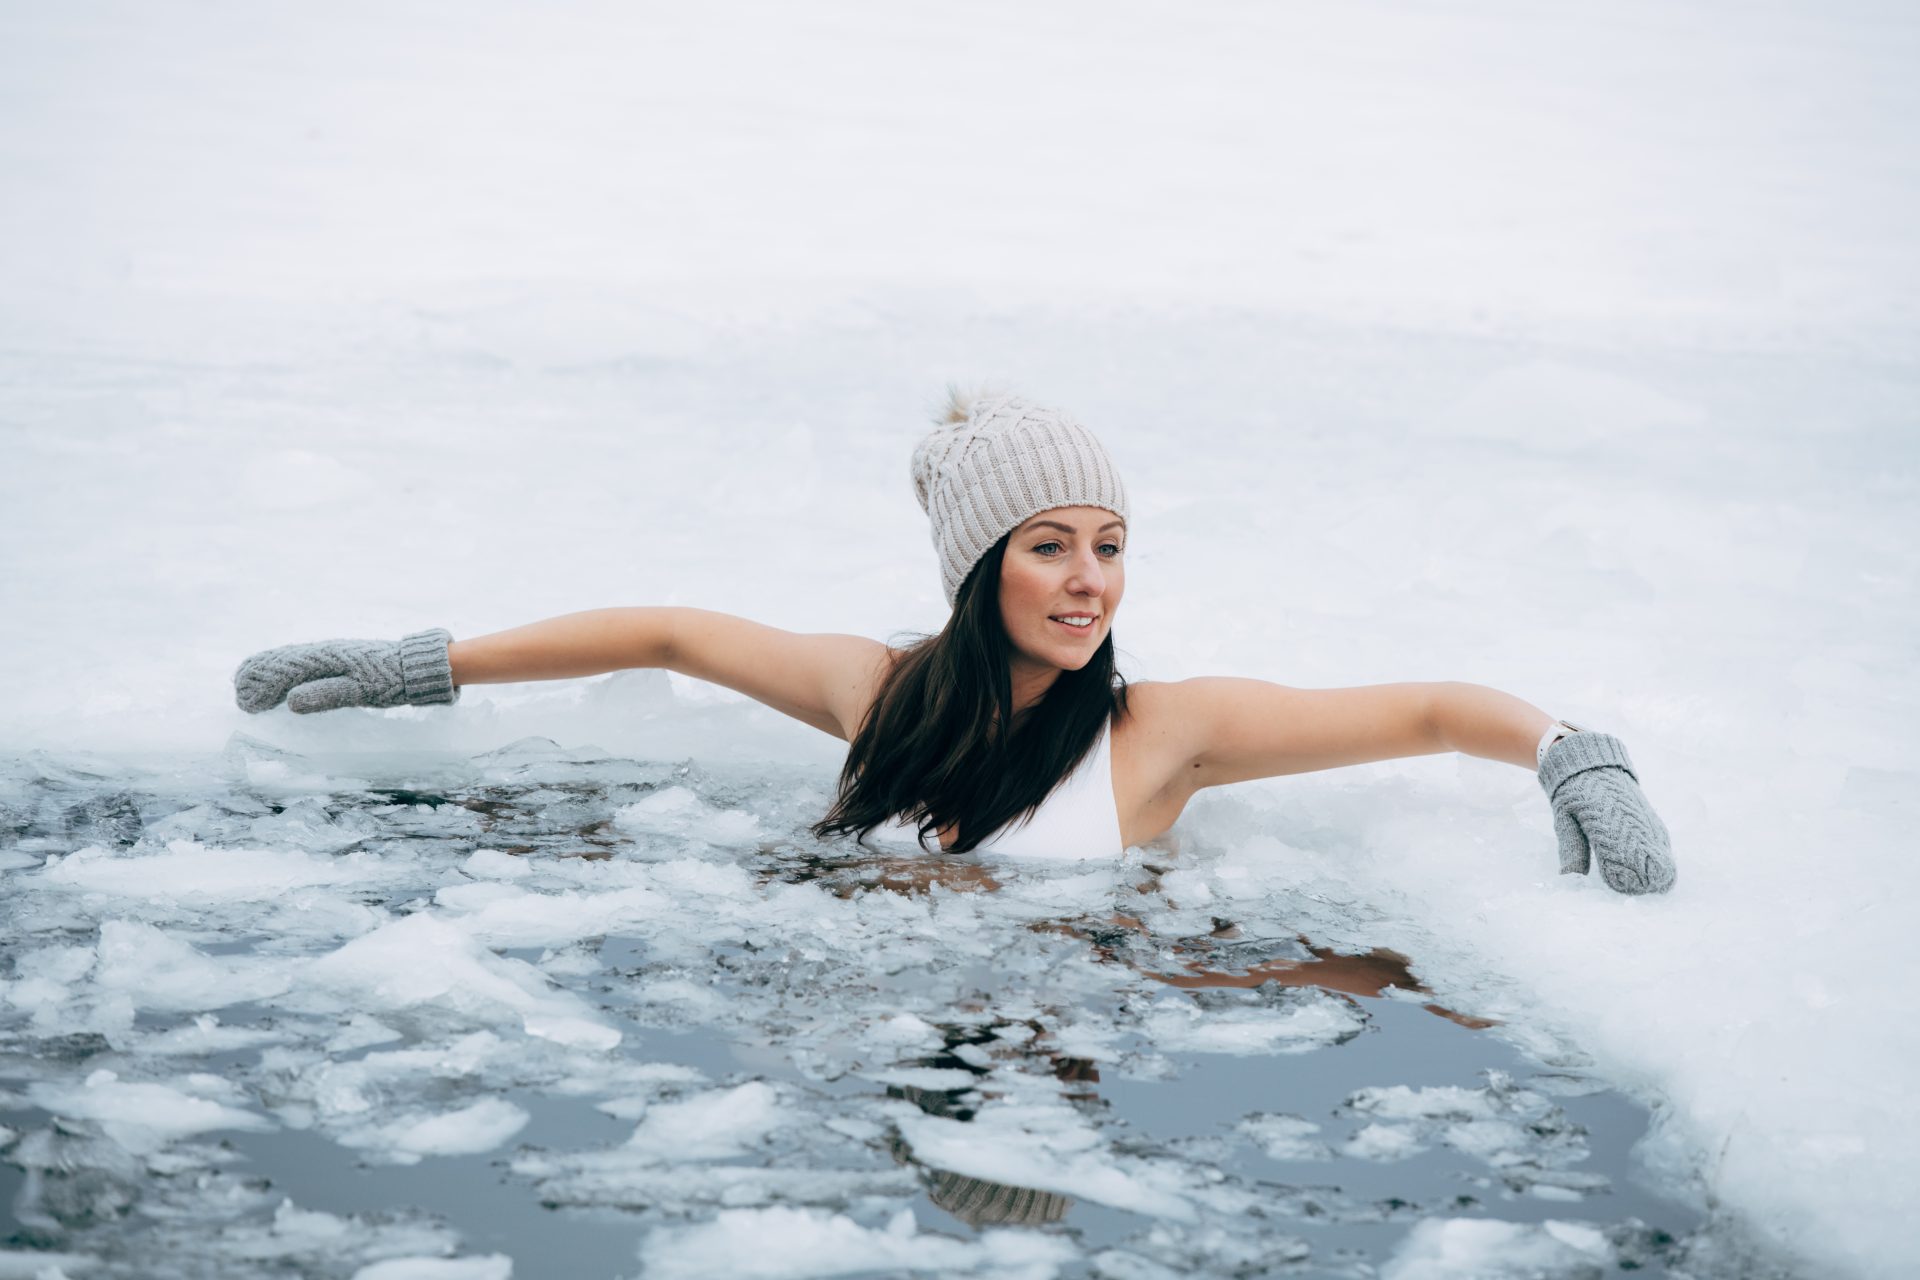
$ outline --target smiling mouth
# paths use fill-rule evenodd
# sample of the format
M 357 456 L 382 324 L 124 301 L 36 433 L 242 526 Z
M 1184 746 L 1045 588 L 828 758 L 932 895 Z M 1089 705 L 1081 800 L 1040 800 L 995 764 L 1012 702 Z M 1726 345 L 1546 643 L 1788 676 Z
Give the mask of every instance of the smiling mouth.
M 1049 619 L 1078 631 L 1090 631 L 1097 620 L 1093 615 L 1051 615 Z

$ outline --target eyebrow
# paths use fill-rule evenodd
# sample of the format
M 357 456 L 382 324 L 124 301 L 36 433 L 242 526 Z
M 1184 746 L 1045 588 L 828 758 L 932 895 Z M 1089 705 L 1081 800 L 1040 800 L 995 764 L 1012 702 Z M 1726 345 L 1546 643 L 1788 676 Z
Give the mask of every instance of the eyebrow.
M 1036 520 L 1027 525 L 1023 531 L 1044 527 L 1051 527 L 1072 534 L 1077 534 L 1078 530 L 1073 526 L 1053 520 Z M 1123 521 L 1115 520 L 1101 526 L 1096 532 L 1103 532 L 1116 527 L 1124 530 L 1125 526 Z

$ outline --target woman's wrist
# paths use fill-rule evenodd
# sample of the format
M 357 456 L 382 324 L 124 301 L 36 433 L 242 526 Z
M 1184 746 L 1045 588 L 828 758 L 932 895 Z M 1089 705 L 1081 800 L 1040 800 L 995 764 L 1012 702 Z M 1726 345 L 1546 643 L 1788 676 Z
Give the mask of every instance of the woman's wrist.
M 1536 748 L 1536 770 L 1543 767 L 1547 754 L 1555 742 L 1571 734 L 1585 731 L 1585 727 L 1576 725 L 1563 720 L 1559 720 L 1548 726 L 1541 736 Z
M 1445 748 L 1482 758 L 1494 759 L 1532 770 L 1537 769 L 1536 750 L 1543 733 L 1557 722 L 1543 710 L 1515 696 L 1493 688 L 1462 682 L 1440 684 L 1435 703 L 1435 725 Z
M 455 685 L 534 681 L 586 677 L 626 668 L 664 665 L 669 651 L 674 610 L 670 607 L 626 607 L 583 611 L 449 644 L 448 657 Z

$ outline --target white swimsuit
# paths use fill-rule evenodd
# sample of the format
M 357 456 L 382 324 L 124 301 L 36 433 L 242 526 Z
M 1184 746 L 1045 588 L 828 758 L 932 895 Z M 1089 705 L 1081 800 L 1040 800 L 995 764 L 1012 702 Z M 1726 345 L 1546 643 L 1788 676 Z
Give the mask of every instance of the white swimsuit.
M 1012 822 L 978 845 L 976 851 L 998 855 L 1066 860 L 1118 857 L 1124 850 L 1112 779 L 1109 719 L 1096 742 L 1077 768 L 1057 785 L 1025 823 Z M 897 821 L 874 832 L 917 842 L 915 827 Z

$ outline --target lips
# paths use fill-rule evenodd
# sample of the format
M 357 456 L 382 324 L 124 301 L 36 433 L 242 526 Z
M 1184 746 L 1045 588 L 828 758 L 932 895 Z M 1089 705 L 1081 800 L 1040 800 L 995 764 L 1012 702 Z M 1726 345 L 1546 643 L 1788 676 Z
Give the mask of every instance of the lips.
M 1050 620 L 1060 624 L 1078 632 L 1090 631 L 1097 621 L 1097 617 L 1093 615 L 1082 614 L 1050 615 Z

